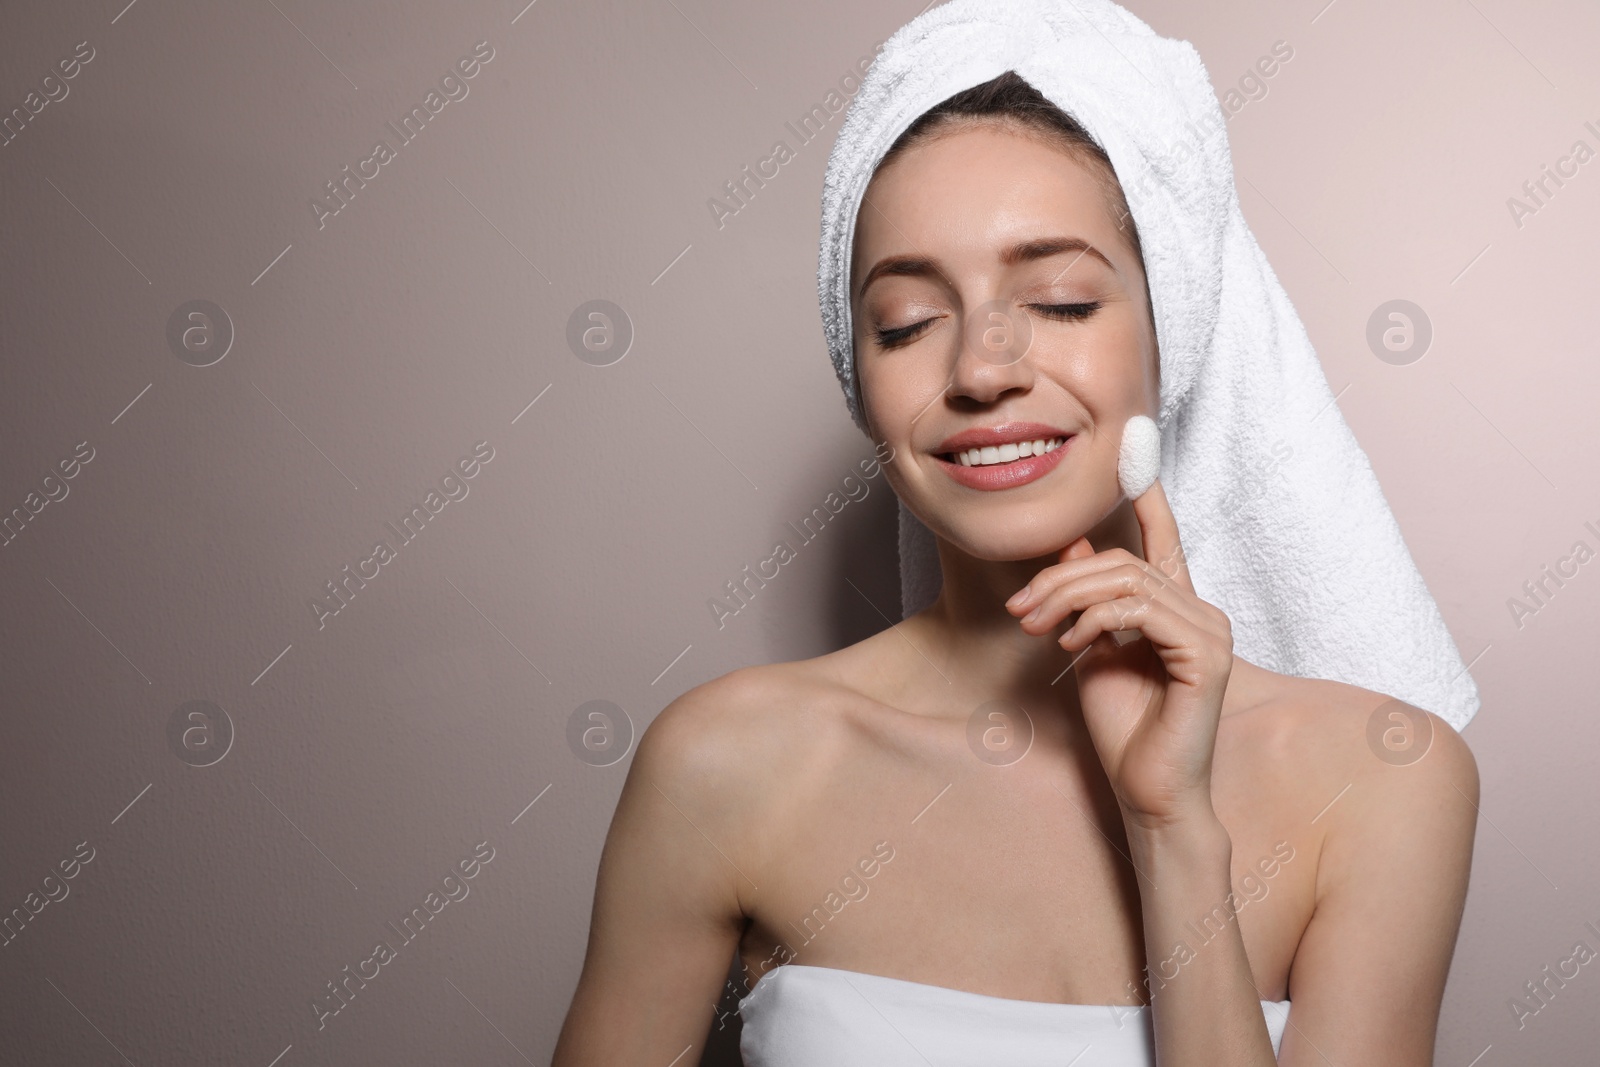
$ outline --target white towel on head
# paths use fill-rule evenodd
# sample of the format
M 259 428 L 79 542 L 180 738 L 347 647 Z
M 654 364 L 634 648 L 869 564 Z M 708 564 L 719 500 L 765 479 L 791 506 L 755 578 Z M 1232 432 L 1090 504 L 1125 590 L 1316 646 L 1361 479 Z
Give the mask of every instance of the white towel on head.
M 1012 69 L 1083 125 L 1110 156 L 1141 237 L 1160 351 L 1162 482 L 1179 525 L 1197 594 L 1231 616 L 1238 656 L 1279 673 L 1349 682 L 1432 711 L 1461 730 L 1480 706 L 1477 689 L 1404 541 L 1365 454 L 1345 423 L 1303 325 L 1245 222 L 1235 188 L 1223 114 L 1201 59 L 1189 42 L 1159 37 L 1134 15 L 1109 0 L 955 0 L 926 11 L 890 37 L 854 97 L 829 159 L 823 192 L 818 287 L 826 337 L 852 419 L 866 429 L 853 387 L 849 270 L 856 218 L 865 189 L 884 151 L 919 115 L 954 94 Z M 903 610 L 908 616 L 933 601 L 940 583 L 934 536 L 900 504 Z

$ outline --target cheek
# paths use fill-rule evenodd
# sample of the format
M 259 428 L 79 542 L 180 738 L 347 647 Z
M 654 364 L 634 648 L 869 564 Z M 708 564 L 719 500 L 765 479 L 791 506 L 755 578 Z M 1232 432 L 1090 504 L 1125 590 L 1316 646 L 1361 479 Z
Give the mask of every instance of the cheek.
M 1129 308 L 1129 314 L 1101 323 L 1093 334 L 1087 334 L 1067 352 L 1061 362 L 1063 383 L 1082 401 L 1096 420 L 1116 418 L 1123 419 L 1145 411 L 1157 397 L 1154 346 L 1148 330 Z
M 1157 396 L 1156 375 L 1156 364 L 1153 351 L 1145 347 L 1142 338 L 1134 336 L 1125 349 L 1117 380 L 1117 397 L 1120 405 L 1134 413 L 1143 412 Z
M 913 346 L 909 349 L 883 352 L 869 350 L 856 363 L 858 394 L 869 425 L 877 437 L 902 449 L 908 444 L 915 420 L 943 393 L 948 381 L 946 369 L 932 351 L 920 352 Z

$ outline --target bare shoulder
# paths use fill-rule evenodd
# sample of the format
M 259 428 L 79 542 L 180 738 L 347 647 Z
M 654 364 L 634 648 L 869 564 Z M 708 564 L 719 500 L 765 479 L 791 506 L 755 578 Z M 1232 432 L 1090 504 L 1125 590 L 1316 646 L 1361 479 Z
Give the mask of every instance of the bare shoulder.
M 658 714 L 640 741 L 639 759 L 676 768 L 680 773 L 734 775 L 749 767 L 758 774 L 771 757 L 794 753 L 794 747 L 816 737 L 829 696 L 829 684 L 808 661 L 742 667 L 696 686 L 679 696 Z
M 1477 800 L 1477 767 L 1469 745 L 1451 724 L 1436 714 L 1393 697 L 1355 685 L 1327 680 L 1290 678 L 1293 699 L 1286 703 L 1298 728 L 1315 741 L 1317 748 L 1347 772 L 1348 780 L 1394 799 L 1406 793 L 1421 797 L 1432 791 L 1459 786 L 1475 804 Z
M 812 660 L 742 667 L 691 688 L 668 704 L 645 730 L 628 777 L 651 782 L 693 818 L 703 814 L 735 838 L 752 840 L 791 804 L 808 771 L 826 763 L 829 750 L 837 748 L 840 739 L 832 709 L 837 703 L 837 689 Z
M 705 1040 L 704 1005 L 717 1003 L 731 958 L 771 871 L 774 813 L 782 816 L 789 805 L 783 751 L 802 737 L 806 694 L 782 669 L 747 668 L 697 686 L 672 701 L 645 730 L 628 770 L 600 859 L 585 967 L 554 1056 L 556 1064 L 666 1063 L 675 1052 Z
M 1350 781 L 1402 781 L 1398 776 L 1385 772 L 1397 768 L 1415 768 L 1417 773 L 1407 776 L 1421 784 L 1431 780 L 1435 786 L 1471 780 L 1476 800 L 1476 762 L 1465 739 L 1441 716 L 1384 694 L 1345 682 L 1302 678 L 1266 672 L 1272 678 L 1271 695 L 1241 718 L 1255 742 L 1268 748 L 1268 754 L 1293 764 L 1308 759 Z
M 1479 774 L 1470 745 L 1450 723 L 1434 713 L 1378 692 L 1342 682 L 1277 675 L 1277 696 L 1251 715 L 1249 729 L 1265 755 L 1312 794 L 1303 798 L 1324 834 L 1317 881 L 1319 897 L 1343 878 L 1360 876 L 1362 865 L 1378 851 L 1410 850 L 1416 860 L 1447 867 L 1468 861 L 1479 801 Z
M 1302 902 L 1307 916 L 1290 955 L 1287 990 L 1297 1020 L 1279 1056 L 1282 1063 L 1432 1063 L 1438 1012 L 1467 895 L 1478 816 L 1479 784 L 1477 765 L 1467 741 L 1443 718 L 1386 694 L 1343 683 L 1276 676 L 1258 725 L 1256 707 L 1239 713 L 1244 737 L 1262 739 L 1258 751 L 1283 755 L 1285 770 L 1300 780 L 1271 799 L 1291 798 L 1295 811 L 1278 815 L 1299 829 L 1313 822 L 1315 856 Z

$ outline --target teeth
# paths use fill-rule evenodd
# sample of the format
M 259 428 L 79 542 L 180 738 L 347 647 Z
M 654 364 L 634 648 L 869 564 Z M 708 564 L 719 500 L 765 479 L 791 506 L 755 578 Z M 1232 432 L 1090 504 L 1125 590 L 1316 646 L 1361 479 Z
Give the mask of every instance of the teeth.
M 976 448 L 953 454 L 954 460 L 965 466 L 993 465 L 1012 462 L 1018 459 L 1050 452 L 1064 444 L 1065 437 L 1056 437 L 1049 439 L 1043 439 Z

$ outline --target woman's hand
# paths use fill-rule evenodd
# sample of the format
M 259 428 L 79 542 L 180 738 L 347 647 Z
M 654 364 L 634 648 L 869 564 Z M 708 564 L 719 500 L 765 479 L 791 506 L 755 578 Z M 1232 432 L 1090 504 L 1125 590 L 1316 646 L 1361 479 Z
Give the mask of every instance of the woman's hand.
M 1158 830 L 1196 820 L 1214 820 L 1209 782 L 1217 728 L 1233 658 L 1231 625 L 1226 613 L 1197 597 L 1185 564 L 1177 526 L 1159 480 L 1132 503 L 1142 531 L 1144 560 L 1119 547 L 1097 553 L 1085 537 L 1063 549 L 1058 563 L 1044 569 L 1006 605 L 1028 634 L 1047 634 L 1074 611 L 1082 613 L 1058 643 L 1075 654 L 1075 673 L 1085 722 L 1127 820 L 1137 829 Z M 1144 636 L 1119 646 L 1112 633 L 1137 629 Z

